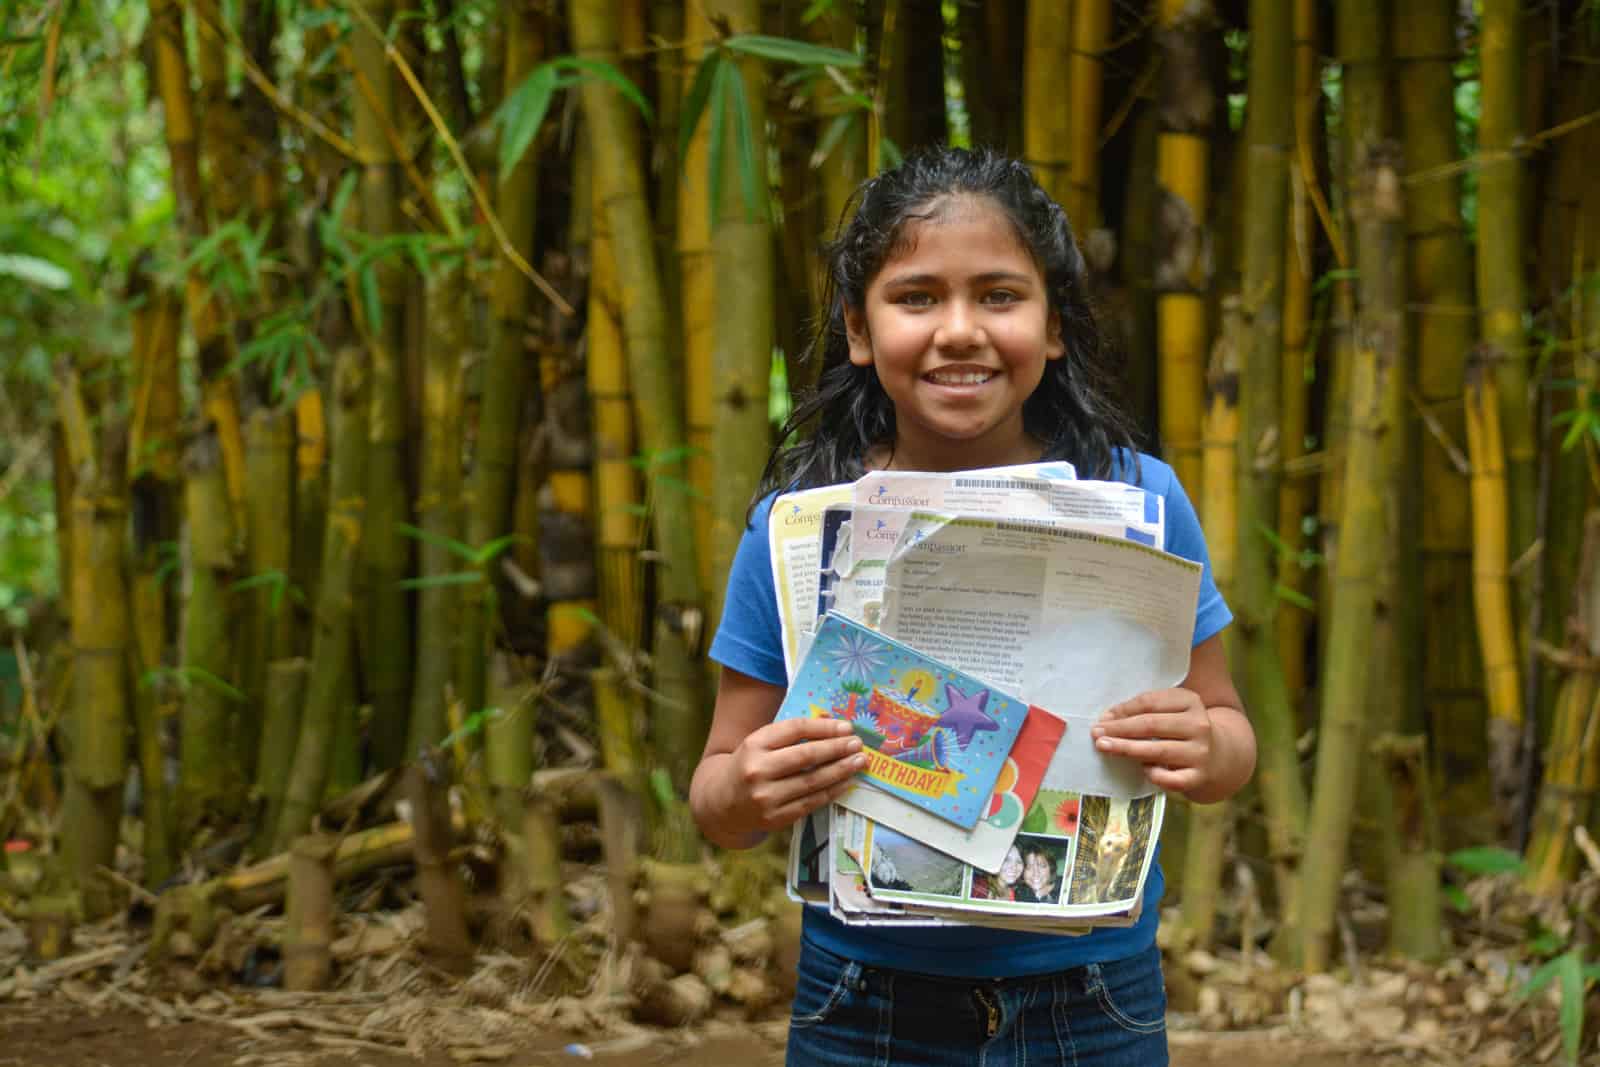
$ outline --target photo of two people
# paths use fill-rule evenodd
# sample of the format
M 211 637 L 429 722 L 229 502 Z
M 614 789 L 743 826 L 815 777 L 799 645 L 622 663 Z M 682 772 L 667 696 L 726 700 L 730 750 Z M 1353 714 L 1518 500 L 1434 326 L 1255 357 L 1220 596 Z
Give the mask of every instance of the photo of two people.
M 1020 835 L 1010 849 L 997 873 L 974 872 L 970 895 L 972 899 L 1004 900 L 1025 903 L 1055 904 L 1060 901 L 1071 840 Z

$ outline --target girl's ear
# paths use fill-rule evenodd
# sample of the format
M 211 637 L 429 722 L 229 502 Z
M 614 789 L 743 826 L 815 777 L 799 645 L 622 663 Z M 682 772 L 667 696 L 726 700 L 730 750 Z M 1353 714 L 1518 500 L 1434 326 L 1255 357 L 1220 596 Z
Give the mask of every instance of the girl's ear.
M 844 319 L 848 344 L 848 356 L 851 363 L 858 366 L 869 367 L 873 364 L 872 346 L 864 313 L 860 310 L 844 304 Z
M 1052 308 L 1049 314 L 1047 325 L 1047 335 L 1044 353 L 1047 360 L 1055 360 L 1066 354 L 1066 348 L 1063 336 L 1060 313 Z

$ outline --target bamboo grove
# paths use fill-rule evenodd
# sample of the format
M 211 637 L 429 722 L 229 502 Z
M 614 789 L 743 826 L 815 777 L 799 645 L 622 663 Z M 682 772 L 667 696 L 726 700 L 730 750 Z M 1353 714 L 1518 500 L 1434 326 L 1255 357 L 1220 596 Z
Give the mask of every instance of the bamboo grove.
M 164 893 L 242 859 L 337 870 L 363 852 L 307 833 L 333 830 L 375 787 L 410 796 L 424 893 L 447 893 L 450 816 L 433 787 L 457 783 L 469 821 L 496 828 L 535 937 L 564 935 L 557 814 L 582 770 L 613 842 L 618 913 L 632 914 L 631 879 L 646 876 L 659 903 L 695 880 L 704 851 L 682 802 L 706 730 L 715 679 L 706 657 L 724 577 L 779 416 L 816 371 L 802 356 L 821 296 L 821 249 L 859 181 L 930 141 L 996 145 L 1026 159 L 1075 222 L 1148 448 L 1171 461 L 1201 512 L 1218 580 L 1235 609 L 1229 654 L 1262 746 L 1255 783 L 1235 801 L 1175 818 L 1164 852 L 1183 945 L 1234 936 L 1227 888 L 1245 866 L 1272 902 L 1272 951 L 1307 970 L 1333 966 L 1346 869 L 1387 888 L 1390 948 L 1423 959 L 1440 954 L 1452 850 L 1491 843 L 1517 851 L 1530 885 L 1553 893 L 1573 874 L 1600 780 L 1600 519 L 1589 513 L 1600 478 L 1600 197 L 1585 179 L 1600 139 L 1600 26 L 1590 3 L 1438 0 L 831 0 L 290 0 L 99 1 L 10 12 L 0 63 L 12 128 L 3 141 L 7 202 L 0 284 L 8 318 L 0 500 L 26 481 L 50 490 L 59 585 L 7 625 L 20 682 L 0 706 L 0 834 L 49 843 L 88 912 L 104 912 L 132 880 Z M 148 161 L 160 225 L 124 226 L 117 254 L 88 257 L 48 235 L 61 206 L 45 144 L 100 135 Z M 125 123 L 115 131 L 65 131 L 74 101 L 111 78 Z M 466 952 L 464 928 L 439 928 L 434 941 Z M 237 873 L 222 895 L 260 900 Z

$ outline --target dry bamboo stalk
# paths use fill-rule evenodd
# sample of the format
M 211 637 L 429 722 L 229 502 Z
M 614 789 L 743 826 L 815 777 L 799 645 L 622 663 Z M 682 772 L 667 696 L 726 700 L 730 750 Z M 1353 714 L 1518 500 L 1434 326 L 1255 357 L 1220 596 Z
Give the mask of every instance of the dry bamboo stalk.
M 1068 77 L 1071 146 L 1068 157 L 1068 200 L 1062 202 L 1076 232 L 1083 238 L 1102 224 L 1099 202 L 1099 172 L 1104 56 L 1109 37 L 1112 17 L 1110 0 L 1075 0 L 1072 7 L 1072 44 Z
M 1063 206 L 1070 201 L 1069 169 L 1072 125 L 1078 115 L 1060 104 L 1064 91 L 1062 70 L 1068 70 L 1072 44 L 1072 6 L 1062 0 L 1028 0 L 1026 34 L 1024 39 L 1023 152 L 1041 186 Z
M 603 850 L 611 912 L 608 933 L 615 945 L 623 949 L 638 935 L 638 911 L 633 897 L 638 883 L 644 826 L 643 805 L 635 788 L 628 779 L 613 771 L 595 774 L 594 781 L 599 803 Z
M 326 990 L 332 978 L 332 944 L 335 915 L 334 893 L 337 840 L 325 834 L 307 834 L 295 840 L 289 862 L 286 926 L 283 945 L 284 989 L 293 992 Z
M 559 813 L 555 798 L 542 792 L 537 786 L 530 786 L 526 796 L 522 829 L 528 903 L 534 936 L 539 944 L 548 948 L 558 945 L 573 931 L 573 921 L 566 904 Z

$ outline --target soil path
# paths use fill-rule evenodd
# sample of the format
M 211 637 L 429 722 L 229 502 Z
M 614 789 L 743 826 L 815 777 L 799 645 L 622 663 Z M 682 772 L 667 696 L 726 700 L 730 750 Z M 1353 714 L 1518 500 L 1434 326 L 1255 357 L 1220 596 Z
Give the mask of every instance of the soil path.
M 0 1067 L 335 1067 L 456 1067 L 461 1061 L 439 1051 L 419 1059 L 346 1038 L 308 1034 L 302 1031 L 253 1036 L 223 1025 L 196 1022 L 151 1027 L 142 1015 L 122 1010 L 86 1017 L 83 1009 L 66 1002 L 10 1007 L 0 1014 Z M 780 1023 L 738 1033 L 718 1032 L 705 1037 L 667 1032 L 617 1040 L 595 1040 L 569 1052 L 570 1040 L 559 1036 L 531 1034 L 525 1044 L 492 1061 L 504 1067 L 576 1067 L 585 1061 L 615 1067 L 779 1067 L 783 1061 Z M 1271 1032 L 1214 1034 L 1178 1030 L 1171 1033 L 1172 1067 L 1373 1067 L 1396 1067 L 1408 1061 L 1360 1050 L 1329 1047 Z

